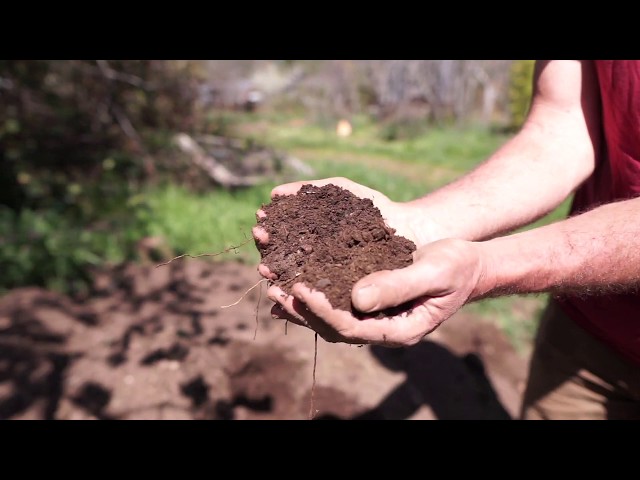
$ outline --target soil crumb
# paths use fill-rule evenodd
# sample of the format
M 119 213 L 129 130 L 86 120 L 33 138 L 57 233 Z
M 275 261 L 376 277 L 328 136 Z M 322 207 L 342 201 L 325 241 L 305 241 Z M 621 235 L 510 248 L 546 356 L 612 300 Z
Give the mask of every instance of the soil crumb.
M 370 199 L 359 198 L 349 191 L 333 184 L 320 187 L 307 184 L 295 195 L 275 196 L 269 204 L 261 206 L 266 215 L 257 221 L 269 234 L 268 244 L 256 244 L 265 265 L 278 277 L 272 282 L 288 294 L 295 283 L 303 282 L 309 287 L 324 293 L 334 308 L 351 312 L 357 316 L 362 316 L 351 305 L 351 291 L 354 284 L 363 277 L 375 271 L 403 268 L 411 264 L 416 246 L 412 241 L 398 235 L 385 222 L 379 210 Z M 408 309 L 406 305 L 382 313 L 395 314 Z

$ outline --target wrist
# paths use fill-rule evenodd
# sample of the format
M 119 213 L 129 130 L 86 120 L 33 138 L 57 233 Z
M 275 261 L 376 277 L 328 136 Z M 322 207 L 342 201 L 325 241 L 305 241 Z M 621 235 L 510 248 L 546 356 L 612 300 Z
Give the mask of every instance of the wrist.
M 412 202 L 398 202 L 396 206 L 403 223 L 411 234 L 413 240 L 418 248 L 432 242 L 443 239 L 452 237 L 443 226 L 438 223 L 429 215 L 428 210 Z
M 484 275 L 474 291 L 474 299 L 503 295 L 508 295 L 522 293 L 533 293 L 545 291 L 548 286 L 549 276 L 548 268 L 552 266 L 542 260 L 543 252 L 533 252 L 530 247 L 531 241 L 527 242 L 521 235 L 527 235 L 526 231 L 524 234 L 515 234 L 476 243 L 484 269 Z
M 499 288 L 498 283 L 497 259 L 495 255 L 495 251 L 493 247 L 487 245 L 487 241 L 483 242 L 469 242 L 469 244 L 475 251 L 475 255 L 477 259 L 478 269 L 479 273 L 473 289 L 468 301 L 474 301 L 493 296 Z

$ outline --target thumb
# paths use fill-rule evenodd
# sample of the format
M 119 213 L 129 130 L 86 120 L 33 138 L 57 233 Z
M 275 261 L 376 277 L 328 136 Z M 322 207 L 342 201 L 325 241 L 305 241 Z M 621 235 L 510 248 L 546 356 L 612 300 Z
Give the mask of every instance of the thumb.
M 437 296 L 448 293 L 450 282 L 446 281 L 447 275 L 443 273 L 442 268 L 433 263 L 421 261 L 404 268 L 393 270 L 386 270 L 375 272 L 359 280 L 352 289 L 352 302 L 355 308 L 363 312 L 371 312 L 397 306 L 424 295 Z

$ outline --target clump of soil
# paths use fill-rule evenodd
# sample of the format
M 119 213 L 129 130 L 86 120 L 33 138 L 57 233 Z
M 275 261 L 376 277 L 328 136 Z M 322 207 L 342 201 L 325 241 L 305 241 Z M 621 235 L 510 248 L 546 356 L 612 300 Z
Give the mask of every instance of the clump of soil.
M 375 271 L 396 269 L 408 266 L 413 262 L 412 252 L 417 248 L 413 242 L 395 234 L 395 230 L 386 225 L 380 212 L 370 199 L 359 198 L 351 192 L 333 184 L 319 187 L 308 184 L 303 186 L 296 195 L 275 196 L 270 204 L 261 206 L 266 215 L 257 221 L 268 233 L 270 241 L 266 244 L 256 243 L 264 264 L 278 277 L 272 282 L 288 294 L 295 283 L 302 282 L 312 288 L 323 292 L 333 307 L 361 316 L 351 305 L 351 291 L 354 284 L 363 277 Z

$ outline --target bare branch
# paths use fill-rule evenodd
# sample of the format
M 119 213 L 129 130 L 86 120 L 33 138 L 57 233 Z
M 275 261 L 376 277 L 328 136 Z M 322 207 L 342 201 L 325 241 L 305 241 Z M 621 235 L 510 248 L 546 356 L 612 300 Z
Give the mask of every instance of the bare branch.
M 147 90 L 154 90 L 155 87 L 141 78 L 131 74 L 117 71 L 111 68 L 106 60 L 96 60 L 97 65 L 103 75 L 109 79 L 123 82 L 131 85 L 135 87 Z
M 143 150 L 145 150 L 144 144 L 140 136 L 129 119 L 121 108 L 117 106 L 113 106 L 112 109 L 118 123 L 124 133 L 130 138 Z

